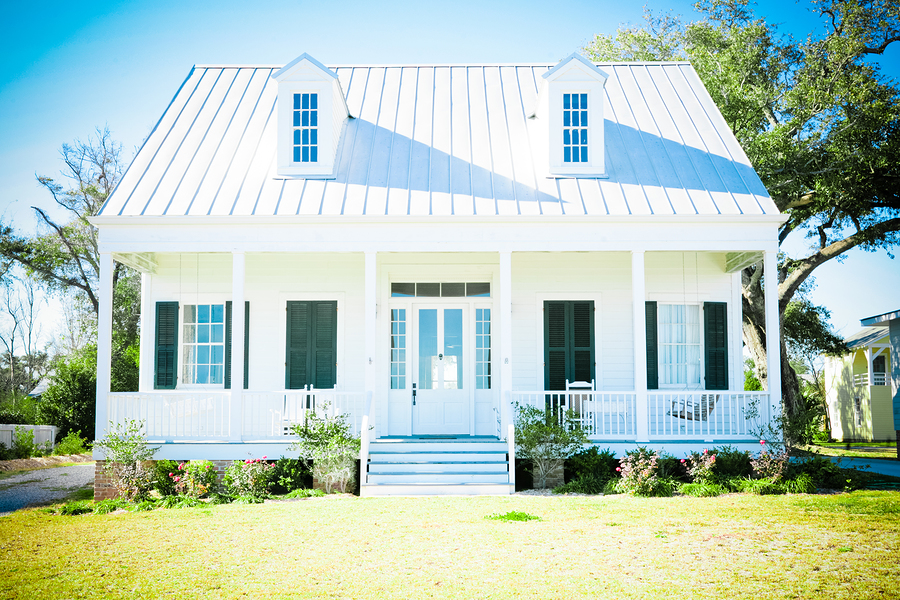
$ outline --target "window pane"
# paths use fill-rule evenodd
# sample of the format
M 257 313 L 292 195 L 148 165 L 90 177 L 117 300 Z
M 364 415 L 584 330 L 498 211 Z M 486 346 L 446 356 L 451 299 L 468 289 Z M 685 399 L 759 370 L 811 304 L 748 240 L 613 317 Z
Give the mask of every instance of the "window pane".
M 317 94 L 310 94 L 310 108 L 313 109 L 317 109 Z
M 197 348 L 197 364 L 210 364 L 210 347 L 207 345 L 198 345 Z
M 200 384 L 205 384 L 209 383 L 209 365 L 198 365 L 196 369 L 196 379 L 195 383 Z
M 196 323 L 196 307 L 193 305 L 185 305 L 184 315 L 185 323 Z
M 571 95 L 569 94 L 563 94 L 563 108 L 567 110 L 571 108 L 570 101 Z
M 416 286 L 416 295 L 419 297 L 440 297 L 440 283 L 418 283 Z
M 210 323 L 210 305 L 199 305 L 197 308 L 197 323 Z
M 303 149 L 298 146 L 294 148 L 293 157 L 293 162 L 302 162 L 302 157 Z
M 418 314 L 419 324 L 419 389 L 437 389 L 438 382 L 437 319 L 437 309 L 419 309 Z
M 317 162 L 317 147 L 313 146 L 310 149 L 310 162 Z
M 310 111 L 310 126 L 313 127 L 317 127 L 317 111 Z
M 300 94 L 294 94 L 294 103 L 293 107 L 294 109 L 298 109 L 302 108 L 302 95 Z
M 302 94 L 302 108 L 304 109 L 308 109 L 309 107 L 309 94 Z
M 294 127 L 298 127 L 302 126 L 302 111 L 294 111 L 293 116 L 293 125 Z
M 464 297 L 466 294 L 465 283 L 443 283 L 441 286 L 441 297 Z

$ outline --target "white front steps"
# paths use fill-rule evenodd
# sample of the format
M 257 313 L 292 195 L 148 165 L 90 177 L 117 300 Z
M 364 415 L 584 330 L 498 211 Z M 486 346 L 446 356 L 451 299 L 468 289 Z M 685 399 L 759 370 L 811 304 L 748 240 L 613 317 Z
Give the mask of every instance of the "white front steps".
M 454 495 L 506 495 L 514 492 L 509 483 L 509 467 L 506 442 L 493 439 L 460 437 L 456 439 L 401 438 L 391 437 L 373 441 L 370 445 L 366 481 L 360 485 L 360 496 Z

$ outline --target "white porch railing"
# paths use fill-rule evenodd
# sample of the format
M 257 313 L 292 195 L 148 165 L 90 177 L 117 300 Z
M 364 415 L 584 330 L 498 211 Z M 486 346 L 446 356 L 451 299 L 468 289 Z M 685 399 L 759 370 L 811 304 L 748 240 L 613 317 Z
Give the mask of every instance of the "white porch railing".
M 618 392 L 580 390 L 567 392 L 555 391 L 512 391 L 512 401 L 521 405 L 527 405 L 549 409 L 561 419 L 564 410 L 573 410 L 590 439 L 633 439 L 636 435 L 636 427 L 635 392 Z
M 649 391 L 647 395 L 647 417 L 646 430 L 650 440 L 681 440 L 722 438 L 757 439 L 751 431 L 760 421 L 767 419 L 768 411 L 765 405 L 769 397 L 768 392 L 714 391 L 676 391 L 671 392 Z M 512 393 L 512 402 L 547 409 L 561 418 L 563 411 L 571 409 L 591 440 L 633 440 L 637 438 L 639 426 L 637 419 L 637 394 L 633 391 L 518 391 Z M 751 420 L 748 416 L 754 413 L 758 416 Z
M 874 372 L 872 376 L 873 377 L 873 381 L 872 385 L 879 386 L 884 386 L 888 385 L 887 373 L 883 372 Z M 868 373 L 860 373 L 853 376 L 854 385 L 861 386 L 865 386 L 869 385 Z
M 227 391 L 157 391 L 144 393 L 109 393 L 107 413 L 110 425 L 132 420 L 144 422 L 147 438 L 153 440 L 224 441 L 232 439 L 231 406 L 231 393 Z M 282 440 L 293 435 L 290 429 L 293 424 L 302 422 L 306 412 L 312 410 L 320 414 L 344 414 L 352 431 L 359 431 L 364 410 L 364 392 L 307 389 L 264 392 L 243 391 L 242 396 L 241 421 L 238 425 L 241 440 Z
M 108 393 L 107 417 L 110 425 L 123 424 L 127 421 L 139 421 L 144 423 L 145 433 L 148 439 L 155 440 L 161 439 L 218 440 L 228 439 L 231 429 L 230 409 L 231 401 L 230 392 L 220 391 L 158 391 L 145 393 Z

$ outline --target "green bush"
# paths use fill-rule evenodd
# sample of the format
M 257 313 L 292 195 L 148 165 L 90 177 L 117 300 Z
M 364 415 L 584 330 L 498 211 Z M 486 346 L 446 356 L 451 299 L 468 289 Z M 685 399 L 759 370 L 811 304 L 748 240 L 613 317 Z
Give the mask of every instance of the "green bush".
M 292 491 L 283 497 L 287 499 L 301 498 L 320 497 L 325 495 L 322 490 L 314 489 L 299 488 Z
M 360 439 L 351 432 L 346 415 L 321 416 L 312 411 L 308 411 L 303 422 L 293 425 L 292 432 L 300 438 L 290 448 L 299 451 L 302 457 L 312 461 L 313 476 L 324 486 L 327 493 L 334 491 L 345 492 L 352 491 L 357 469 L 356 465 L 360 450 Z M 328 406 L 321 407 L 327 412 Z
M 817 492 L 817 487 L 811 476 L 807 473 L 801 473 L 795 477 L 781 482 L 786 492 L 790 494 L 811 494 Z
M 153 487 L 153 471 L 144 464 L 151 459 L 158 448 L 150 448 L 142 431 L 143 423 L 131 420 L 121 424 L 116 424 L 105 438 L 95 441 L 94 446 L 102 451 L 105 457 L 104 471 L 111 477 L 118 492 L 129 500 L 144 500 Z
M 50 385 L 43 395 L 38 410 L 38 418 L 43 423 L 55 425 L 59 428 L 58 439 L 73 431 L 82 432 L 90 442 L 95 436 L 96 370 L 96 346 L 90 345 L 76 353 L 56 362 Z
M 177 494 L 176 485 L 174 478 L 178 471 L 178 463 L 173 460 L 157 460 L 154 466 L 153 481 L 153 488 L 164 498 L 170 496 L 174 496 Z
M 54 455 L 69 455 L 82 454 L 88 452 L 87 444 L 87 440 L 81 437 L 81 430 L 77 431 L 71 431 L 62 438 L 54 450 Z
M 11 460 L 13 459 L 12 449 L 7 447 L 4 443 L 0 443 L 0 461 Z
M 27 459 L 33 457 L 38 457 L 47 454 L 47 446 L 34 443 L 34 430 L 16 426 L 13 438 L 13 445 L 11 449 L 11 457 L 14 459 Z
M 660 456 L 656 451 L 641 446 L 634 450 L 626 452 L 624 457 L 620 461 L 620 470 L 621 478 L 616 483 L 616 492 L 642 496 L 672 496 L 677 482 L 674 478 L 663 473 L 659 470 Z
M 312 479 L 310 467 L 305 460 L 283 457 L 274 462 L 270 477 L 271 481 L 271 492 L 275 494 L 285 494 L 297 489 L 312 488 Z
M 751 460 L 749 451 L 740 451 L 731 446 L 715 447 L 711 452 L 715 454 L 716 458 L 715 465 L 713 472 L 717 480 L 722 481 L 726 479 L 737 477 L 740 478 L 746 478 L 750 476 L 752 472 Z
M 567 483 L 584 476 L 591 476 L 604 482 L 616 476 L 616 468 L 620 464 L 614 452 L 607 448 L 601 451 L 597 446 L 592 446 L 577 452 L 567 459 L 565 463 L 565 479 Z
M 172 478 L 175 482 L 175 488 L 179 494 L 198 499 L 216 491 L 218 476 L 213 463 L 207 460 L 192 460 L 185 463 L 180 463 L 177 468 L 177 472 L 173 472 Z
M 234 461 L 226 470 L 224 478 L 224 484 L 227 492 L 238 497 L 247 497 L 255 499 L 262 499 L 268 495 L 271 473 L 274 466 L 265 462 L 265 456 L 261 459 L 250 459 L 242 461 Z
M 814 456 L 791 462 L 788 467 L 788 478 L 795 478 L 802 475 L 808 475 L 817 487 L 840 490 L 845 487 L 847 477 L 837 464 L 825 457 L 821 456 Z
M 543 489 L 547 487 L 546 480 L 552 472 L 563 467 L 565 460 L 580 450 L 587 441 L 587 437 L 573 411 L 567 411 L 561 415 L 555 412 L 527 405 L 516 404 L 515 434 L 516 456 L 533 461 L 533 480 L 536 488 Z
M 571 481 L 563 485 L 553 489 L 553 493 L 557 494 L 576 493 L 597 495 L 604 493 L 605 484 L 610 479 L 602 479 L 598 476 L 592 473 L 582 473 Z

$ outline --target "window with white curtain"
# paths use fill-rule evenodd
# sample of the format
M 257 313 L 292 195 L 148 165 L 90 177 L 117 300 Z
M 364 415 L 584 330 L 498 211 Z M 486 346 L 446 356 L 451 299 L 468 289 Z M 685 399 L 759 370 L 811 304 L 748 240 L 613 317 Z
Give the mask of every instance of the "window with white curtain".
M 702 354 L 701 335 L 700 306 L 695 304 L 682 305 L 659 303 L 658 308 L 659 374 L 659 387 L 699 387 L 701 382 L 701 360 Z

